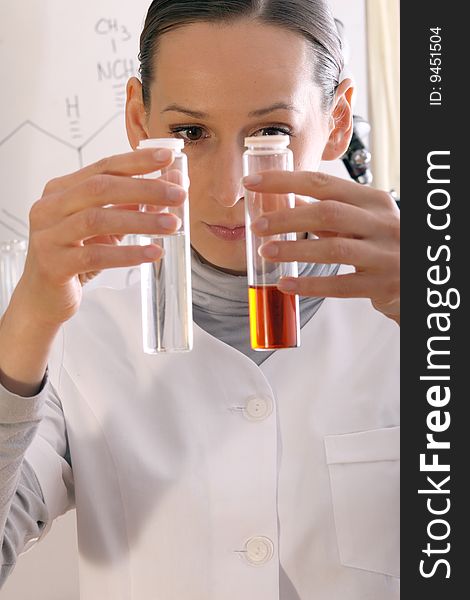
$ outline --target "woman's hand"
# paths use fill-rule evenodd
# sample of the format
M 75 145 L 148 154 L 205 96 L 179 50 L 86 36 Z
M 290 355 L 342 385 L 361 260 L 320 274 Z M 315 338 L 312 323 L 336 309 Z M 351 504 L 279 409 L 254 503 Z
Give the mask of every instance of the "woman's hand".
M 31 396 L 39 392 L 48 361 L 50 349 L 61 324 L 73 316 L 78 309 L 82 295 L 81 279 L 85 280 L 105 268 L 133 266 L 159 259 L 162 251 L 155 246 L 119 246 L 118 242 L 126 234 L 145 234 L 150 236 L 172 233 L 179 227 L 179 220 L 172 213 L 160 214 L 163 208 L 180 205 L 186 196 L 184 189 L 173 183 L 157 180 L 137 178 L 132 176 L 154 172 L 172 163 L 172 151 L 164 150 L 161 155 L 153 148 L 107 158 L 70 175 L 52 180 L 46 186 L 42 198 L 33 205 L 30 214 L 29 249 L 23 274 L 15 289 L 8 307 L 0 321 L 0 383 L 16 394 Z M 139 204 L 148 205 L 148 212 L 138 212 Z
M 30 214 L 29 247 L 24 272 L 13 297 L 35 322 L 53 325 L 61 324 L 75 313 L 80 303 L 82 283 L 103 269 L 115 267 L 129 267 L 161 258 L 161 250 L 155 246 L 119 246 L 119 242 L 125 234 L 155 235 L 173 233 L 179 225 L 178 217 L 168 214 L 159 214 L 163 207 L 181 205 L 186 194 L 181 187 L 164 181 L 138 178 L 132 176 L 153 172 L 172 163 L 172 152 L 164 149 L 160 154 L 152 148 L 104 159 L 69 175 L 52 180 L 46 185 L 42 198 L 33 205 Z M 139 204 L 152 205 L 148 213 L 139 212 Z
M 268 260 L 279 262 L 296 261 L 314 263 L 346 264 L 355 267 L 355 273 L 324 277 L 283 278 L 278 286 L 284 292 L 306 296 L 346 298 L 351 297 L 369 297 L 374 307 L 388 317 L 399 323 L 400 319 L 400 217 L 398 209 L 390 194 L 318 172 L 289 172 L 271 171 L 244 178 L 243 183 L 247 189 L 255 192 L 290 193 L 316 198 L 318 202 L 308 203 L 300 200 L 295 208 L 268 213 L 253 222 L 252 229 L 258 236 L 269 236 L 281 233 L 296 232 L 312 232 L 319 238 L 282 242 L 269 241 L 260 248 L 260 253 Z

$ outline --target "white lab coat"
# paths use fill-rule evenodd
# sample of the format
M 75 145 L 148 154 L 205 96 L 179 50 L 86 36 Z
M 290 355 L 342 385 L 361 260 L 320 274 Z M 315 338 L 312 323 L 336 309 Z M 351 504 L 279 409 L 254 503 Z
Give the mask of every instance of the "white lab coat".
M 81 600 L 398 600 L 398 477 L 399 473 L 398 326 L 372 309 L 369 300 L 327 300 L 301 332 L 301 348 L 275 352 L 259 367 L 248 358 L 196 326 L 192 353 L 151 356 L 142 353 L 139 287 L 123 290 L 95 289 L 83 303 L 79 314 L 64 327 L 49 368 L 51 378 L 62 399 L 72 459 L 76 499 Z M 59 463 L 49 429 L 43 426 L 26 455 L 37 473 L 52 518 L 70 508 L 64 460 Z

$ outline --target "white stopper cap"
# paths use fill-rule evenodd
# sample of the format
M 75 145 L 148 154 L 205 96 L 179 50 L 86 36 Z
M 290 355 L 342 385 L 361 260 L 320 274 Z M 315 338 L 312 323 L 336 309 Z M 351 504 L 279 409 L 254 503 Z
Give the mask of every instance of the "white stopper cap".
M 138 149 L 155 148 L 165 148 L 176 151 L 181 151 L 184 147 L 184 140 L 179 138 L 150 138 L 148 139 L 141 140 L 138 146 Z
M 275 146 L 282 148 L 288 147 L 290 143 L 290 136 L 286 135 L 274 135 L 270 136 L 257 136 L 249 137 L 245 138 L 245 146 L 249 147 L 252 146 L 258 147 Z

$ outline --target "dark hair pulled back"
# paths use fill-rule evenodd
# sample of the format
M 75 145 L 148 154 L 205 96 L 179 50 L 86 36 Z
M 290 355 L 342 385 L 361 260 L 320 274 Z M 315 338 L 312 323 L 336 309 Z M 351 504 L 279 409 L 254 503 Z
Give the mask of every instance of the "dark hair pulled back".
M 154 60 L 160 38 L 168 31 L 197 22 L 217 22 L 230 23 L 243 18 L 253 19 L 261 23 L 279 26 L 303 36 L 310 44 L 314 52 L 313 69 L 313 79 L 322 91 L 322 106 L 326 111 L 331 105 L 343 66 L 341 43 L 335 23 L 326 0 L 154 0 L 149 8 L 140 40 L 140 72 L 143 89 L 143 100 L 146 110 L 150 110 L 150 88 L 154 75 Z

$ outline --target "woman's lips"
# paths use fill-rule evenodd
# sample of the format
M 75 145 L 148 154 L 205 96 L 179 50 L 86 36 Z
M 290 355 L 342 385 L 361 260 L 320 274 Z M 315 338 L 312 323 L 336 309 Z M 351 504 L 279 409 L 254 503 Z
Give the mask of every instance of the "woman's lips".
M 245 239 L 245 227 L 244 225 L 232 227 L 227 227 L 220 225 L 210 225 L 206 223 L 206 225 L 211 232 L 218 238 L 227 241 L 237 241 Z

